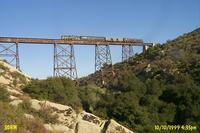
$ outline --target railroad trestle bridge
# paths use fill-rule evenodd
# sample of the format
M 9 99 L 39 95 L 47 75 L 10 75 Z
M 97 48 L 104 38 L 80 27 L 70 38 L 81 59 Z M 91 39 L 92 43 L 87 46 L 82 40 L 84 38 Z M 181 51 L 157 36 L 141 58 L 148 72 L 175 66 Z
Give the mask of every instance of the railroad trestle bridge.
M 54 62 L 53 75 L 56 76 L 63 76 L 68 77 L 72 79 L 76 79 L 77 77 L 77 72 L 75 58 L 74 49 L 74 45 L 94 45 L 95 47 L 95 71 L 99 71 L 105 64 L 110 65 L 112 65 L 112 62 L 110 49 L 109 45 L 121 45 L 122 47 L 122 61 L 128 60 L 129 58 L 133 56 L 133 46 L 142 46 L 143 48 L 143 53 L 148 47 L 154 45 L 151 43 L 146 43 L 142 41 L 144 40 L 137 39 L 129 41 L 117 40 L 108 41 L 106 40 L 76 40 L 54 39 L 34 38 L 30 38 L 8 37 L 0 37 L 0 56 L 2 59 L 6 59 L 6 61 L 14 66 L 18 69 L 20 70 L 19 48 L 19 44 L 50 44 L 54 45 Z M 9 61 L 7 58 L 5 57 L 9 57 Z

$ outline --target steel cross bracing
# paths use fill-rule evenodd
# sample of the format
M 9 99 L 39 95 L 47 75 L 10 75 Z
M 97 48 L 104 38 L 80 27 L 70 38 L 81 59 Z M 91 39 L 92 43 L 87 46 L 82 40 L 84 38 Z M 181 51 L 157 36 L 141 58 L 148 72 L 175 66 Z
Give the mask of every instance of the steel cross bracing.
M 100 71 L 101 77 L 101 82 L 103 85 L 107 84 L 106 82 L 108 77 L 109 78 L 111 77 L 109 76 L 114 76 L 114 72 L 112 64 L 111 54 L 109 45 L 95 45 L 95 71 Z
M 106 65 L 111 65 L 112 63 L 110 50 L 109 45 L 95 45 L 95 71 L 102 70 L 100 69 Z
M 129 57 L 133 57 L 134 56 L 133 47 L 132 45 L 122 45 L 122 61 L 126 61 L 132 59 Z
M 77 71 L 76 66 L 74 53 L 74 49 L 73 45 L 69 44 L 70 45 L 54 44 L 54 76 L 60 76 L 58 77 L 62 76 L 61 77 L 63 76 L 68 77 L 72 79 L 77 79 Z
M 8 63 L 16 67 L 16 69 L 20 70 L 19 60 L 19 56 L 18 43 L 12 43 L 14 44 L 8 43 L 10 44 L 6 43 L 1 43 L 0 46 L 0 58 L 7 61 Z

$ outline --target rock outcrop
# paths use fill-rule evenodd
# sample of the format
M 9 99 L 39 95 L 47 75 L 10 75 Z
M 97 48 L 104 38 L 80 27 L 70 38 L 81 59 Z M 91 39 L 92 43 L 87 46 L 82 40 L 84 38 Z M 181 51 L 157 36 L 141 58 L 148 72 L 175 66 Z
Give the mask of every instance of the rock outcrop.
M 80 111 L 82 112 L 78 113 L 70 107 L 65 105 L 63 105 L 48 101 L 41 101 L 34 99 L 30 99 L 31 105 L 32 108 L 39 111 L 45 108 L 48 108 L 49 110 L 53 110 L 52 115 L 57 115 L 57 120 L 59 121 L 55 124 L 52 124 L 48 123 L 44 124 L 45 128 L 49 131 L 55 133 L 53 132 L 60 133 L 134 133 L 113 120 L 104 120 L 90 113 L 84 112 L 86 111 Z M 16 99 L 9 103 L 16 106 L 18 106 L 16 105 L 22 102 L 20 99 Z M 29 114 L 25 114 L 26 117 L 30 118 L 34 118 L 33 116 Z

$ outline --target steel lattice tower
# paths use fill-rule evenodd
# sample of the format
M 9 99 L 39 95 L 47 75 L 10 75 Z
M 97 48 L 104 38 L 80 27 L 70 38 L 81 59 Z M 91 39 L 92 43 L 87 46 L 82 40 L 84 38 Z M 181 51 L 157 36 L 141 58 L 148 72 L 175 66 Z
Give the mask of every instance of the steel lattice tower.
M 122 61 L 129 60 L 130 60 L 130 57 L 134 56 L 133 47 L 132 45 L 122 45 Z
M 95 45 L 95 69 L 96 71 L 100 71 L 101 77 L 101 82 L 104 86 L 107 82 L 107 78 L 111 77 L 109 76 L 114 76 L 114 73 L 112 63 L 110 50 L 109 45 Z
M 95 45 L 95 71 L 102 70 L 100 69 L 106 65 L 111 65 L 112 63 L 110 50 L 109 45 Z
M 65 45 L 59 44 L 54 44 L 54 76 L 57 76 L 62 77 L 62 76 L 71 78 L 72 79 L 77 79 L 77 71 L 76 66 L 74 53 L 74 49 L 73 45 L 69 44 L 67 45 L 66 43 Z
M 16 67 L 16 69 L 20 70 L 19 57 L 18 43 L 10 44 L 12 43 L 7 44 L 3 43 L 1 44 L 0 45 L 0 57 L 5 60 L 10 64 Z

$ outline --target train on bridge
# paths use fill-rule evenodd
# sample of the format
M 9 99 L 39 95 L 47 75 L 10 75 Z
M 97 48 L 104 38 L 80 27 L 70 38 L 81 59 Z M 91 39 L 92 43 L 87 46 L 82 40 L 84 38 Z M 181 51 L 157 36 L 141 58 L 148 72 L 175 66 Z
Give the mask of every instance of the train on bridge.
M 75 61 L 74 49 L 73 45 L 95 45 L 95 71 L 99 71 L 104 65 L 102 64 L 106 64 L 108 65 L 112 64 L 111 55 L 109 46 L 112 45 L 121 45 L 122 47 L 122 61 L 125 61 L 132 57 L 134 53 L 133 52 L 133 47 L 131 46 L 142 46 L 144 52 L 149 47 L 154 45 L 151 43 L 145 43 L 142 39 L 124 38 L 112 38 L 93 36 L 70 36 L 62 35 L 60 39 L 33 38 L 13 37 L 0 37 L 0 57 L 4 57 L 4 59 L 12 59 L 8 62 L 15 65 L 17 69 L 20 69 L 19 62 L 19 44 L 27 43 L 28 44 L 53 44 L 54 46 L 54 76 L 66 76 L 76 80 L 77 76 L 77 73 Z M 12 58 L 7 58 L 8 56 Z
M 101 41 L 116 42 L 136 42 L 143 43 L 143 40 L 141 39 L 125 38 L 112 38 L 106 37 L 90 36 L 75 36 L 71 35 L 65 36 L 67 35 L 62 35 L 61 38 L 62 40 L 75 41 Z

